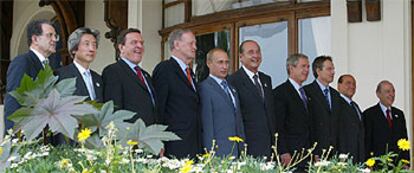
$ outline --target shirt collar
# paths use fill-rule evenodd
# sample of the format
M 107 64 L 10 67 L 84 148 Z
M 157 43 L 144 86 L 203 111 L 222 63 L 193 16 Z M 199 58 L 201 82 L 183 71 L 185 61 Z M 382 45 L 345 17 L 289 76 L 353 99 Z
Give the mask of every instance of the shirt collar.
M 248 76 L 248 77 L 252 79 L 255 74 L 256 73 L 254 73 L 248 69 L 243 65 L 242 66 L 242 67 Z M 257 73 L 257 76 L 259 76 L 259 73 Z
M 181 69 L 185 72 L 188 67 L 189 66 L 182 61 L 182 60 L 178 58 L 173 55 L 170 57 L 173 58 L 179 65 Z
M 86 69 L 74 60 L 73 63 L 77 69 L 78 69 L 81 74 L 85 74 L 83 73 L 87 71 L 88 72 L 90 72 L 90 70 L 88 69 Z
M 139 65 L 133 63 L 126 58 L 122 57 L 121 58 L 135 73 L 135 67 Z
M 46 60 L 45 56 L 44 56 L 39 52 L 31 47 L 30 48 L 30 49 L 33 53 L 34 51 L 34 53 L 38 58 L 40 61 L 40 62 L 44 62 L 42 61 Z
M 302 86 L 300 85 L 295 81 L 289 77 L 288 79 L 293 86 L 298 92 L 299 90 Z
M 341 93 L 340 96 L 349 104 L 351 104 L 352 100 L 346 96 Z
M 386 112 L 388 108 L 391 112 L 391 108 L 389 108 L 384 105 L 380 102 L 379 103 L 379 104 L 381 108 L 381 109 L 384 113 L 386 116 Z
M 223 80 L 224 79 L 221 79 L 211 74 L 208 75 L 213 79 L 221 86 L 221 84 Z
M 328 92 L 330 90 L 329 87 L 329 85 L 326 86 L 321 83 L 317 78 L 316 80 L 321 90 L 324 91 L 326 89 L 328 89 Z

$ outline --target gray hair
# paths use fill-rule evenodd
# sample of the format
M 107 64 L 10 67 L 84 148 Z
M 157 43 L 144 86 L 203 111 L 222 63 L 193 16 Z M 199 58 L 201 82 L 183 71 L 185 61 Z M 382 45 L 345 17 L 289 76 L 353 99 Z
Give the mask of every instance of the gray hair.
M 214 48 L 212 49 L 207 53 L 206 58 L 207 61 L 210 62 L 213 60 L 213 54 L 216 52 L 223 52 L 227 54 L 227 53 L 224 49 L 220 48 Z
M 77 50 L 80 42 L 81 41 L 81 37 L 85 34 L 90 34 L 94 36 L 96 40 L 96 47 L 98 48 L 100 36 L 100 32 L 98 30 L 90 28 L 84 27 L 82 27 L 77 29 L 73 32 L 72 32 L 68 39 L 67 44 L 69 53 L 73 59 L 74 56 L 72 52 Z
M 386 84 L 392 85 L 393 87 L 393 85 L 390 81 L 386 80 L 383 80 L 379 82 L 376 88 L 376 93 L 380 93 L 383 85 Z
M 168 43 L 170 50 L 173 50 L 174 48 L 174 42 L 178 40 L 181 40 L 182 35 L 185 33 L 191 32 L 191 33 L 193 32 L 189 29 L 175 29 L 177 30 L 173 30 L 169 35 L 168 39 Z
M 289 70 L 289 66 L 293 66 L 295 67 L 297 65 L 300 58 L 307 59 L 309 59 L 308 56 L 307 56 L 304 54 L 299 53 L 295 53 L 293 54 L 292 54 L 287 58 L 286 63 L 286 69 L 288 74 L 290 74 Z

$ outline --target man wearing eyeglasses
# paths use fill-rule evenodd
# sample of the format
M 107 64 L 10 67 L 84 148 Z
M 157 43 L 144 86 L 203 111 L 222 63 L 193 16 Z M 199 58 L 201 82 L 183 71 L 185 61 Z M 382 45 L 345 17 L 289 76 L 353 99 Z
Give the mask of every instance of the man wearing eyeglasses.
M 49 56 L 56 52 L 56 44 L 59 38 L 54 28 L 51 23 L 47 20 L 35 20 L 28 24 L 27 31 L 27 39 L 30 50 L 26 53 L 19 55 L 13 59 L 8 68 L 7 75 L 6 93 L 4 110 L 5 116 L 5 130 L 12 128 L 14 124 L 12 121 L 7 120 L 7 117 L 13 114 L 20 106 L 16 100 L 8 93 L 19 87 L 22 78 L 25 73 L 34 79 L 37 75 L 40 70 L 44 68 L 46 64 L 49 64 Z

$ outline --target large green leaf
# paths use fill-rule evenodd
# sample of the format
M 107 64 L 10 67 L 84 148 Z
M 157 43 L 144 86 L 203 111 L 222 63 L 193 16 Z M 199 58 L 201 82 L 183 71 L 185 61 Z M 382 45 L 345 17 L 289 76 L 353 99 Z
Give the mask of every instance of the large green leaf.
M 61 95 L 61 97 L 71 96 L 76 90 L 76 77 L 72 78 L 70 78 L 64 79 L 58 82 L 55 87 L 59 92 Z
M 46 66 L 45 69 L 40 70 L 35 80 L 34 80 L 29 76 L 26 74 L 23 75 L 23 77 L 20 82 L 20 86 L 10 93 L 10 95 L 14 97 L 20 105 L 24 106 L 29 107 L 36 105 L 39 100 L 46 97 L 54 87 L 54 84 L 58 81 L 58 77 L 53 75 L 53 73 L 52 69 L 48 66 Z M 70 88 L 71 85 L 66 86 Z M 73 85 L 74 89 L 75 85 Z
M 87 97 L 75 96 L 69 96 L 61 98 L 60 93 L 54 88 L 50 93 L 48 97 L 39 101 L 34 108 L 30 115 L 26 117 L 20 122 L 21 128 L 27 139 L 27 140 L 31 140 L 38 136 L 44 128 L 48 125 L 50 130 L 54 133 L 59 132 L 72 139 L 74 139 L 75 130 L 78 126 L 78 121 L 71 115 L 76 115 L 93 114 L 98 112 L 92 105 L 80 103 Z
M 125 127 L 127 127 L 129 123 L 123 121 L 131 118 L 136 114 L 133 112 L 125 110 L 121 110 L 114 112 L 114 106 L 113 101 L 108 101 L 110 102 L 106 102 L 102 107 L 101 110 L 98 114 L 88 115 L 79 118 L 82 125 L 82 127 L 87 128 L 86 127 L 91 129 L 93 131 L 98 130 L 98 133 L 100 137 L 104 136 L 107 132 L 107 131 L 106 127 L 112 122 L 114 123 L 115 127 L 119 129 L 119 134 L 124 134 Z
M 167 126 L 155 124 L 150 126 L 146 127 L 145 123 L 140 119 L 138 119 L 135 123 L 130 125 L 127 134 L 121 139 L 121 143 L 125 146 L 127 145 L 127 141 L 130 140 L 138 141 L 139 143 L 139 147 L 143 147 L 143 148 L 148 150 L 154 154 L 158 154 L 160 151 L 164 146 L 163 142 L 161 141 L 168 141 L 181 140 L 181 138 L 171 132 L 165 131 L 167 128 Z

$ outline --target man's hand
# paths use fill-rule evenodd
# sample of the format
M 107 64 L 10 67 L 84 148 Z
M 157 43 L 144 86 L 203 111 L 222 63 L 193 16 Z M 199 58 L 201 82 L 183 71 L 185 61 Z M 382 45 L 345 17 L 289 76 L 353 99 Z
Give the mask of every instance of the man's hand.
M 292 159 L 290 153 L 285 153 L 280 156 L 282 164 L 285 166 L 289 165 Z

